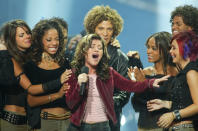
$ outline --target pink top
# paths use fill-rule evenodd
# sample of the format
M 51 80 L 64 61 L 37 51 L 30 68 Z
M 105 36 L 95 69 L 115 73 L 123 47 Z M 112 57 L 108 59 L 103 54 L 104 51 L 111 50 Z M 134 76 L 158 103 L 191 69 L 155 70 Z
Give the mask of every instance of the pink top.
M 92 123 L 103 122 L 108 120 L 105 110 L 105 107 L 100 95 L 96 86 L 96 80 L 97 76 L 95 74 L 93 75 L 89 75 L 89 85 L 87 101 L 85 108 L 85 114 L 83 120 L 83 122 L 88 123 Z

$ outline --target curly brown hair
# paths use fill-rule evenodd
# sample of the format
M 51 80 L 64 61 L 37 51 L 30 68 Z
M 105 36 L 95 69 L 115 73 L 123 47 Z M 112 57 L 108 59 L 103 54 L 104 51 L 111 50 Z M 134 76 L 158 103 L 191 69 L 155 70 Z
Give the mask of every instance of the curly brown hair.
M 111 21 L 111 23 L 113 26 L 113 33 L 112 37 L 114 38 L 119 35 L 123 28 L 123 20 L 122 18 L 115 9 L 113 9 L 108 6 L 100 5 L 102 6 L 96 6 L 91 9 L 86 15 L 84 19 L 84 26 L 88 34 L 89 33 L 95 33 L 95 29 L 97 25 L 101 23 L 103 21 L 107 21 L 107 20 Z
M 191 5 L 183 5 L 185 6 L 181 6 L 175 7 L 177 8 L 173 11 L 172 11 L 170 20 L 171 24 L 175 16 L 181 16 L 185 25 L 190 26 L 195 33 L 198 34 L 198 9 L 194 7 Z
M 77 77 L 80 73 L 81 68 L 85 65 L 85 56 L 88 50 L 91 46 L 93 40 L 98 40 L 102 41 L 103 49 L 103 55 L 97 67 L 96 72 L 97 76 L 102 80 L 107 80 L 109 77 L 109 68 L 108 63 L 109 57 L 106 46 L 105 47 L 105 42 L 99 35 L 95 34 L 89 34 L 85 36 L 84 36 L 80 41 L 77 46 L 74 57 L 73 61 L 71 63 L 72 69 L 73 67 L 76 71 L 76 75 Z
M 62 30 L 61 29 L 57 22 L 55 22 L 50 20 L 44 19 L 46 20 L 41 20 L 37 23 L 32 31 L 32 52 L 31 50 L 32 55 L 32 59 L 37 65 L 40 61 L 41 63 L 42 56 L 42 52 L 43 54 L 44 49 L 42 41 L 42 39 L 45 34 L 45 32 L 51 29 L 56 29 L 58 33 L 59 37 L 59 47 L 56 53 L 52 56 L 56 62 L 60 65 L 62 65 L 63 64 L 65 60 L 64 55 L 64 43 L 62 38 L 63 38 Z
M 25 51 L 22 51 L 18 49 L 16 39 L 16 33 L 17 27 L 20 27 L 24 29 L 25 31 L 26 29 L 27 34 L 31 34 L 31 30 L 30 28 L 25 21 L 18 19 L 17 20 L 13 20 L 6 23 L 3 28 L 3 38 L 8 51 L 13 58 L 20 64 L 22 65 L 26 63 L 29 57 L 28 58 L 29 54 L 28 56 L 29 51 L 28 51 L 29 49 Z

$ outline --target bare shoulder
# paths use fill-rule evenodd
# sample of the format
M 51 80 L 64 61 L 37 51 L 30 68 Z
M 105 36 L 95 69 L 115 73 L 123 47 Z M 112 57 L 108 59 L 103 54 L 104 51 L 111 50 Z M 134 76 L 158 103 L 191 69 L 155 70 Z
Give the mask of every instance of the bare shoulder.
M 198 75 L 198 72 L 194 70 L 189 70 L 191 71 L 188 71 L 186 75 L 188 79 L 189 77 L 190 79 L 196 77 L 197 79 Z

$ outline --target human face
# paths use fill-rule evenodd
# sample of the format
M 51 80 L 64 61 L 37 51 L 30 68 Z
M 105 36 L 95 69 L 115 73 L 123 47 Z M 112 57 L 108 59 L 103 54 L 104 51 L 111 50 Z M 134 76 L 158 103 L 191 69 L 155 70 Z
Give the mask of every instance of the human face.
M 19 50 L 24 51 L 28 49 L 29 47 L 30 49 L 31 43 L 31 35 L 27 28 L 25 27 L 17 27 L 16 30 L 16 36 L 15 36 L 17 47 Z
M 103 55 L 103 46 L 101 41 L 96 39 L 94 40 L 92 40 L 92 42 L 91 46 L 88 50 L 86 55 L 85 56 L 85 65 L 90 68 L 96 68 L 96 67 L 100 61 Z
M 182 62 L 184 60 L 180 54 L 179 52 L 179 48 L 178 44 L 176 40 L 173 40 L 172 45 L 171 43 L 171 48 L 170 53 L 172 57 L 173 63 L 177 64 L 181 64 L 179 63 Z
M 155 63 L 159 61 L 160 61 L 160 56 L 159 47 L 158 49 L 155 43 L 155 39 L 152 37 L 151 37 L 148 42 L 147 45 L 147 50 L 148 62 Z
M 50 29 L 46 31 L 42 39 L 43 46 L 44 48 L 44 52 L 50 55 L 54 55 L 57 51 L 59 46 L 59 38 L 58 33 L 56 29 Z
M 105 40 L 106 44 L 108 44 L 112 41 L 111 40 L 113 33 L 113 26 L 110 21 L 103 21 L 97 25 L 95 29 L 95 33 L 97 34 Z
M 183 18 L 180 16 L 176 16 L 173 18 L 172 25 L 172 34 L 173 36 L 179 33 L 180 32 L 186 31 L 190 31 L 193 29 L 191 27 L 185 24 L 184 25 Z

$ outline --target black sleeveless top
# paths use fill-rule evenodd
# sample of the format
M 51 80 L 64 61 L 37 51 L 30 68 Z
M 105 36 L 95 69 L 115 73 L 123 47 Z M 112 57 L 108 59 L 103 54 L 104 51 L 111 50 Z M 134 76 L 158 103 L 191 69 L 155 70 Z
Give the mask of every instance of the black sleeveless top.
M 171 86 L 171 89 L 170 98 L 172 102 L 172 106 L 171 111 L 178 110 L 185 108 L 193 103 L 192 98 L 191 96 L 189 87 L 187 82 L 186 75 L 188 71 L 193 70 L 198 71 L 198 64 L 194 62 L 191 62 L 187 64 L 184 69 L 180 71 L 176 77 L 175 77 L 173 81 L 174 81 Z M 195 116 L 189 118 L 185 118 L 182 120 L 193 120 Z
M 135 93 L 132 98 L 131 100 L 133 107 L 135 111 L 135 112 L 139 112 L 138 125 L 139 128 L 144 128 L 148 129 L 159 128 L 157 124 L 157 122 L 160 116 L 165 113 L 168 112 L 168 109 L 162 109 L 151 112 L 150 113 L 147 109 L 147 101 L 154 99 L 170 100 L 169 99 L 168 95 L 169 91 L 169 84 L 173 79 L 173 77 L 171 77 L 167 79 L 169 80 L 161 83 L 159 88 L 148 89 L 146 90 L 142 93 Z M 158 75 L 148 76 L 147 74 L 146 78 L 149 79 L 156 78 L 160 78 L 164 76 L 165 75 Z
M 26 94 L 24 89 L 20 87 L 16 78 L 14 74 L 14 70 L 12 60 L 11 61 L 12 56 L 10 56 L 8 51 L 6 50 L 2 51 L 0 51 L 0 83 L 1 93 L 0 108 L 2 109 L 4 105 L 15 105 L 23 107 L 27 106 L 26 105 Z

